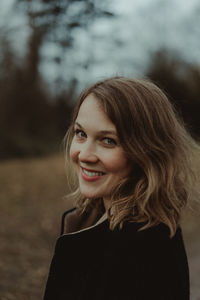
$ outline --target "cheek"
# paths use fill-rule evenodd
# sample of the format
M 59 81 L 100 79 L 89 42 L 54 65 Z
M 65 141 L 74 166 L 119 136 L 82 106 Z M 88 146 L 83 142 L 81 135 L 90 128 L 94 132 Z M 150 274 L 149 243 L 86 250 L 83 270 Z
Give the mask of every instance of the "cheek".
M 115 154 L 111 155 L 109 159 L 107 159 L 107 167 L 111 172 L 115 173 L 119 172 L 128 173 L 129 171 L 129 166 L 128 161 L 125 156 L 123 152 L 121 151 L 117 151 Z
M 78 149 L 76 145 L 77 144 L 72 141 L 70 148 L 69 154 L 72 161 L 73 162 L 75 163 L 78 159 L 79 150 Z

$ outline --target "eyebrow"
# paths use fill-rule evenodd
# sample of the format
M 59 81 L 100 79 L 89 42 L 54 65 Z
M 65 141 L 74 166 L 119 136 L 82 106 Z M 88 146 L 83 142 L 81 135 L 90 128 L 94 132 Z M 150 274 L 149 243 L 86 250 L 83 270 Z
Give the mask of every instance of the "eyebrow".
M 117 136 L 117 135 L 116 131 L 112 130 L 100 130 L 98 133 L 103 135 L 110 134 Z M 75 125 L 77 125 L 82 129 L 84 129 L 82 125 L 77 122 L 75 122 Z

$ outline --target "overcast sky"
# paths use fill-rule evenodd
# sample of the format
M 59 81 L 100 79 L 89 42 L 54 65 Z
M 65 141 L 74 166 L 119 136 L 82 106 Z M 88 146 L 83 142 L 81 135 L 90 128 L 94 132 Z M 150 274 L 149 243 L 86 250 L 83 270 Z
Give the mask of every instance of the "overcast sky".
M 91 80 L 95 80 L 105 76 L 118 74 L 136 76 L 142 76 L 149 63 L 150 58 L 152 53 L 161 48 L 165 48 L 170 50 L 175 51 L 187 61 L 191 63 L 200 63 L 200 12 L 197 11 L 196 6 L 199 2 L 196 0 L 170 0 L 166 1 L 162 0 L 132 0 L 114 0 L 112 9 L 117 15 L 116 19 L 98 20 L 90 30 L 92 38 L 80 36 L 77 36 L 76 43 L 76 47 L 77 55 L 76 60 L 79 65 L 87 56 L 89 52 L 89 58 L 93 58 L 93 63 L 88 70 L 81 69 L 77 71 L 82 80 L 87 77 L 85 73 L 89 72 Z M 72 66 L 76 62 L 71 60 Z
M 200 4 L 198 0 L 122 0 L 109 0 L 109 9 L 116 14 L 116 18 L 106 19 L 100 19 L 93 24 L 87 31 L 77 30 L 75 36 L 74 49 L 66 53 L 65 62 L 62 69 L 49 59 L 61 50 L 55 45 L 45 45 L 41 51 L 42 59 L 40 70 L 44 77 L 50 82 L 59 76 L 68 76 L 69 72 L 74 74 L 80 81 L 83 85 L 89 81 L 94 81 L 103 77 L 117 74 L 121 75 L 142 76 L 148 65 L 151 54 L 160 48 L 165 48 L 175 51 L 181 55 L 186 61 L 200 64 L 200 57 L 199 53 L 200 45 Z M 9 15 L 9 7 L 15 0 L 1 0 L 0 21 L 1 26 L 10 16 L 11 21 L 9 26 L 15 28 L 13 36 L 13 41 L 17 51 L 23 55 L 23 49 L 25 49 L 25 43 L 29 33 L 27 26 L 23 25 L 27 22 L 23 15 L 19 11 L 14 15 Z M 91 62 L 88 69 L 84 67 L 90 59 Z

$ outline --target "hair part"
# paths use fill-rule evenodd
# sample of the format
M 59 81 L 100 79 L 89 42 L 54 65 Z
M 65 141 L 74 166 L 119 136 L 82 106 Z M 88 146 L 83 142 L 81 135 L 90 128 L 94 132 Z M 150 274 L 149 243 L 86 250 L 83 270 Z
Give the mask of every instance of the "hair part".
M 121 77 L 112 77 L 94 84 L 83 91 L 75 108 L 72 123 L 65 137 L 66 143 L 66 161 L 68 165 L 68 181 L 72 189 L 70 196 L 76 199 L 77 205 L 85 209 L 94 203 L 94 199 L 85 199 L 81 194 L 79 188 L 76 174 L 72 172 L 73 168 L 70 164 L 69 152 L 74 133 L 73 132 L 74 123 L 77 117 L 80 107 L 84 100 L 89 94 L 93 94 L 97 99 L 101 105 L 104 111 L 116 127 L 120 142 L 128 159 L 132 165 L 132 171 L 129 177 L 122 180 L 120 184 L 116 187 L 111 196 L 111 206 L 109 211 L 110 227 L 112 230 L 118 225 L 123 226 L 124 221 L 146 222 L 142 229 L 150 227 L 160 223 L 166 224 L 169 228 L 171 237 L 175 234 L 177 227 L 180 222 L 181 212 L 197 189 L 195 182 L 197 182 L 197 177 L 195 156 L 199 153 L 199 147 L 188 133 L 167 97 L 157 86 L 148 80 L 138 80 Z

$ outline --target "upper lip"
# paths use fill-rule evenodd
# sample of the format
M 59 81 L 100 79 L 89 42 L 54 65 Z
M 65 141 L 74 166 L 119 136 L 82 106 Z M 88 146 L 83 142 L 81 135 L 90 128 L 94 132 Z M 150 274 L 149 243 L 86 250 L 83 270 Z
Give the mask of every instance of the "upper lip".
M 81 167 L 81 168 L 86 170 L 90 172 L 94 172 L 103 173 L 105 174 L 105 172 L 99 170 L 89 169 L 82 166 Z

